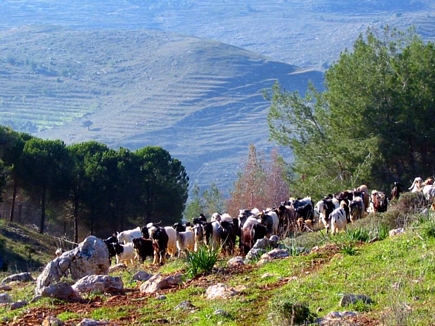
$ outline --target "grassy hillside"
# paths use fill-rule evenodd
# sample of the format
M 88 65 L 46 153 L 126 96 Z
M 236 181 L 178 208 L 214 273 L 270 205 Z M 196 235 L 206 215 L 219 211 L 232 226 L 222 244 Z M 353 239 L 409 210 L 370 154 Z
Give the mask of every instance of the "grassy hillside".
M 292 256 L 262 264 L 253 263 L 239 268 L 226 268 L 227 257 L 219 261 L 212 273 L 199 275 L 186 281 L 181 286 L 159 291 L 160 299 L 154 294 L 140 294 L 139 289 L 141 282 L 133 281 L 131 276 L 139 270 L 168 275 L 185 271 L 188 263 L 178 258 L 161 267 L 152 266 L 149 261 L 123 272 L 113 274 L 123 278 L 125 293 L 88 294 L 85 302 L 66 302 L 50 299 L 44 299 L 17 310 L 9 311 L 7 307 L 0 307 L 0 313 L 9 325 L 41 325 L 41 316 L 56 316 L 70 325 L 76 324 L 85 318 L 106 321 L 106 325 L 152 325 L 164 323 L 174 325 L 291 325 L 291 305 L 303 304 L 308 308 L 313 319 L 324 318 L 332 311 L 340 312 L 351 311 L 355 313 L 342 320 L 336 319 L 324 325 L 434 325 L 435 300 L 433 294 L 435 287 L 434 253 L 432 249 L 435 244 L 435 221 L 432 213 L 420 212 L 426 205 L 410 194 L 393 206 L 389 212 L 370 216 L 356 222 L 346 232 L 332 237 L 321 231 L 301 235 L 283 242 L 289 249 L 301 247 L 312 249 L 309 254 L 290 249 Z M 238 293 L 227 299 L 206 300 L 206 288 L 220 282 L 234 289 Z M 32 296 L 34 284 L 15 284 L 10 294 L 14 300 L 29 300 Z M 373 303 L 359 302 L 342 308 L 339 303 L 343 294 L 362 294 L 370 297 Z M 393 237 L 388 237 L 387 230 L 401 226 L 405 227 L 406 233 Z M 180 304 L 187 301 L 191 302 L 186 309 L 180 308 Z
M 185 164 L 191 179 L 206 187 L 213 181 L 225 191 L 231 186 L 242 158 L 246 157 L 250 143 L 263 150 L 274 146 L 268 142 L 267 111 L 268 103 L 262 98 L 262 89 L 270 88 L 277 79 L 288 89 L 304 92 L 308 79 L 321 86 L 322 73 L 313 71 L 304 71 L 296 67 L 270 60 L 260 55 L 217 42 L 153 31 L 116 31 L 112 30 L 80 31 L 47 26 L 43 27 L 24 27 L 0 32 L 1 41 L 0 74 L 0 124 L 10 125 L 17 130 L 31 133 L 42 138 L 61 139 L 68 143 L 96 140 L 115 148 L 124 147 L 135 149 L 150 145 L 162 146 Z M 84 120 L 93 122 L 89 129 L 83 126 Z
M 7 274 L 23 272 L 34 272 L 47 264 L 50 260 L 54 258 L 54 253 L 60 242 L 48 235 L 41 235 L 35 229 L 15 223 L 9 223 L 0 219 L 0 255 L 2 263 L 0 270 Z

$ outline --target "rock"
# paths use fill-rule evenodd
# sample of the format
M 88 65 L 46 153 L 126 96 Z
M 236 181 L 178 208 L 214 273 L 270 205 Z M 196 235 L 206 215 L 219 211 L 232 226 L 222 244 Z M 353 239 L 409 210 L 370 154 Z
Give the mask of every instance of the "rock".
M 107 321 L 98 321 L 90 319 L 85 318 L 76 326 L 107 326 L 111 324 Z
M 180 310 L 187 311 L 187 310 L 192 311 L 197 309 L 197 307 L 196 307 L 192 304 L 190 300 L 186 300 L 177 305 L 174 309 L 176 310 Z
M 370 304 L 374 303 L 372 299 L 368 296 L 364 295 L 347 294 L 342 296 L 340 303 L 340 306 L 343 307 L 348 305 L 358 303 L 356 302 L 361 301 L 366 304 Z
M 266 252 L 266 250 L 264 249 L 252 248 L 247 254 L 244 261 L 246 263 L 244 264 L 249 263 L 260 258 L 260 256 Z
M 22 282 L 34 282 L 35 280 L 31 275 L 31 274 L 27 272 L 23 272 L 25 273 L 22 273 L 11 275 L 5 278 L 1 281 L 1 284 L 4 284 L 17 281 Z
M 114 292 L 123 290 L 123 280 L 119 277 L 115 277 L 107 275 L 89 275 L 82 278 L 73 285 L 72 288 L 75 291 L 80 294 L 94 292 L 99 293 L 110 292 Z
M 389 236 L 391 237 L 403 234 L 405 232 L 404 228 L 399 228 L 395 229 L 389 231 Z
M 150 274 L 145 271 L 140 271 L 133 275 L 132 279 L 138 281 L 145 281 L 149 280 L 152 276 L 152 274 Z
M 207 299 L 226 298 L 228 298 L 237 295 L 239 292 L 234 289 L 229 287 L 222 283 L 218 283 L 218 284 L 208 287 L 206 291 L 206 295 Z
M 284 249 L 273 249 L 273 250 L 266 253 L 261 256 L 261 259 L 266 259 L 268 258 L 274 260 L 272 259 L 277 259 L 289 257 L 289 255 L 290 255 L 288 251 Z
M 224 310 L 220 309 L 216 309 L 218 310 L 215 310 L 213 314 L 217 316 L 229 317 L 230 315 L 229 313 Z
M 41 297 L 51 297 L 56 298 L 62 300 L 80 300 L 81 298 L 79 294 L 67 283 L 63 282 L 59 282 L 59 283 L 49 285 L 49 286 L 43 288 L 40 294 Z
M 12 289 L 12 287 L 8 285 L 1 285 L 0 287 L 0 291 L 11 291 Z
M 12 303 L 12 299 L 10 295 L 7 293 L 1 293 L 0 296 L 0 303 Z
M 122 271 L 127 269 L 127 266 L 125 264 L 121 263 L 114 265 L 109 267 L 109 273 L 117 272 L 118 271 Z
M 43 289 L 53 283 L 57 282 L 69 271 L 71 274 L 72 279 L 77 280 L 88 275 L 108 275 L 110 263 L 108 249 L 103 240 L 93 236 L 89 236 L 74 249 L 66 252 L 53 260 L 45 267 L 43 271 L 38 277 L 36 281 L 35 296 L 40 295 Z
M 232 258 L 227 262 L 227 266 L 231 268 L 232 267 L 238 267 L 244 265 L 245 265 L 243 258 L 244 257 L 238 256 Z
M 57 318 L 53 316 L 49 316 L 45 318 L 42 324 L 42 326 L 63 326 L 64 324 L 64 322 Z
M 103 240 L 93 236 L 88 236 L 76 249 L 70 266 L 71 276 L 75 281 L 87 275 L 108 275 L 110 263 L 108 249 L 106 244 Z
M 278 247 L 279 237 L 277 235 L 273 235 L 269 238 L 270 244 L 271 244 L 273 248 L 277 248 Z
M 182 274 L 177 274 L 172 276 L 164 277 L 160 274 L 156 274 L 146 281 L 140 286 L 140 292 L 143 293 L 153 293 L 159 290 L 165 289 L 177 285 L 181 284 L 183 282 L 182 278 Z
M 21 308 L 27 305 L 29 303 L 26 301 L 18 300 L 20 301 L 13 302 L 10 307 L 11 310 L 13 310 Z

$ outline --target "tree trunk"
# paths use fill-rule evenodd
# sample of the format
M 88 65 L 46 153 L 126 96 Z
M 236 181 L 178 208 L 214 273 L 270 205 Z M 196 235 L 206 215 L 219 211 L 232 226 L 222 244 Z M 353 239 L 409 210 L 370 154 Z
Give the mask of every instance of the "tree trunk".
M 46 189 L 44 185 L 41 198 L 41 213 L 40 230 L 40 234 L 42 234 L 44 233 L 44 229 L 46 213 Z
M 78 225 L 79 199 L 77 193 L 74 197 L 74 214 L 73 212 L 74 218 L 74 242 L 77 243 L 78 243 Z
M 17 187 L 17 182 L 14 176 L 14 183 L 13 188 L 12 201 L 10 211 L 9 222 L 13 222 L 14 216 L 15 205 L 16 201 Z

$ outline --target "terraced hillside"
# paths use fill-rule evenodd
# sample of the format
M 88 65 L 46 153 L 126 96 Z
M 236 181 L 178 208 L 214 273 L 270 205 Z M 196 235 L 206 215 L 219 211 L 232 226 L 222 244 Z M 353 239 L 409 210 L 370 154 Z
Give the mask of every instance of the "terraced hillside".
M 62 139 L 69 143 L 94 139 L 115 148 L 122 146 L 132 150 L 149 145 L 159 145 L 181 160 L 187 168 L 190 178 L 202 186 L 208 186 L 213 181 L 225 191 L 232 184 L 242 158 L 247 156 L 249 144 L 254 144 L 261 150 L 274 146 L 268 142 L 267 114 L 268 104 L 260 93 L 278 80 L 289 89 L 303 92 L 309 79 L 320 85 L 323 75 L 319 72 L 305 71 L 283 63 L 272 61 L 263 56 L 217 42 L 153 31 L 80 31 L 48 26 L 44 27 L 26 27 L 0 32 L 1 39 L 0 50 L 3 55 L 0 68 L 1 110 L 0 123 L 31 133 L 42 138 Z M 84 120 L 93 122 L 89 129 L 83 125 Z
M 51 24 L 80 29 L 151 29 L 211 39 L 246 49 L 292 65 L 322 69 L 331 64 L 345 47 L 351 47 L 356 37 L 368 27 L 380 28 L 386 24 L 403 28 L 414 25 L 426 39 L 435 39 L 434 1 L 428 0 L 281 0 L 261 1 L 257 0 L 243 1 L 181 0 L 177 1 L 159 0 L 127 0 L 123 1 L 109 0 L 74 0 L 43 0 L 29 1 L 0 1 L 0 11 L 3 17 L 0 21 L 0 29 L 7 29 L 29 24 Z
M 260 93 L 277 79 L 290 90 L 304 91 L 308 78 L 321 85 L 322 73 L 346 47 L 350 48 L 358 35 L 370 27 L 380 30 L 386 25 L 404 29 L 413 25 L 425 40 L 435 40 L 435 2 L 428 0 L 283 0 L 259 1 L 137 0 L 115 1 L 20 0 L 16 1 L 0 1 L 0 51 L 0 122 L 45 138 L 59 138 L 69 143 L 94 139 L 115 147 L 122 146 L 134 149 L 148 145 L 160 145 L 182 160 L 192 180 L 204 187 L 215 181 L 225 192 L 232 185 L 240 162 L 247 154 L 248 144 L 253 143 L 260 149 L 269 149 L 266 120 L 267 106 Z M 83 127 L 84 121 L 92 121 L 90 129 Z

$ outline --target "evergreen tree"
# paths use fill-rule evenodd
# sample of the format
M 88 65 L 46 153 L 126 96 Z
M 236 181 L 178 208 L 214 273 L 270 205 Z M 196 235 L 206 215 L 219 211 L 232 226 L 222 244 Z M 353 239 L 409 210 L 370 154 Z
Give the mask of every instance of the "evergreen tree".
M 425 44 L 412 30 L 402 33 L 387 27 L 379 37 L 370 29 L 356 40 L 353 51 L 344 50 L 337 62 L 325 73 L 325 92 L 319 92 L 310 83 L 304 98 L 298 92 L 288 92 L 277 83 L 264 95 L 271 102 L 268 120 L 272 139 L 292 150 L 296 161 L 291 166 L 292 191 L 297 195 L 321 195 L 366 184 L 371 188 L 382 189 L 394 181 L 412 180 L 416 175 L 431 175 L 435 145 L 432 141 L 435 131 L 430 125 L 435 111 L 433 96 L 435 89 L 435 51 L 433 43 Z
M 134 154 L 138 161 L 140 172 L 139 172 L 141 184 L 140 198 L 141 212 L 141 222 L 144 224 L 161 221 L 165 224 L 171 224 L 181 220 L 188 195 L 188 183 L 189 179 L 184 167 L 179 160 L 172 158 L 168 151 L 156 146 L 150 146 L 135 151 Z

